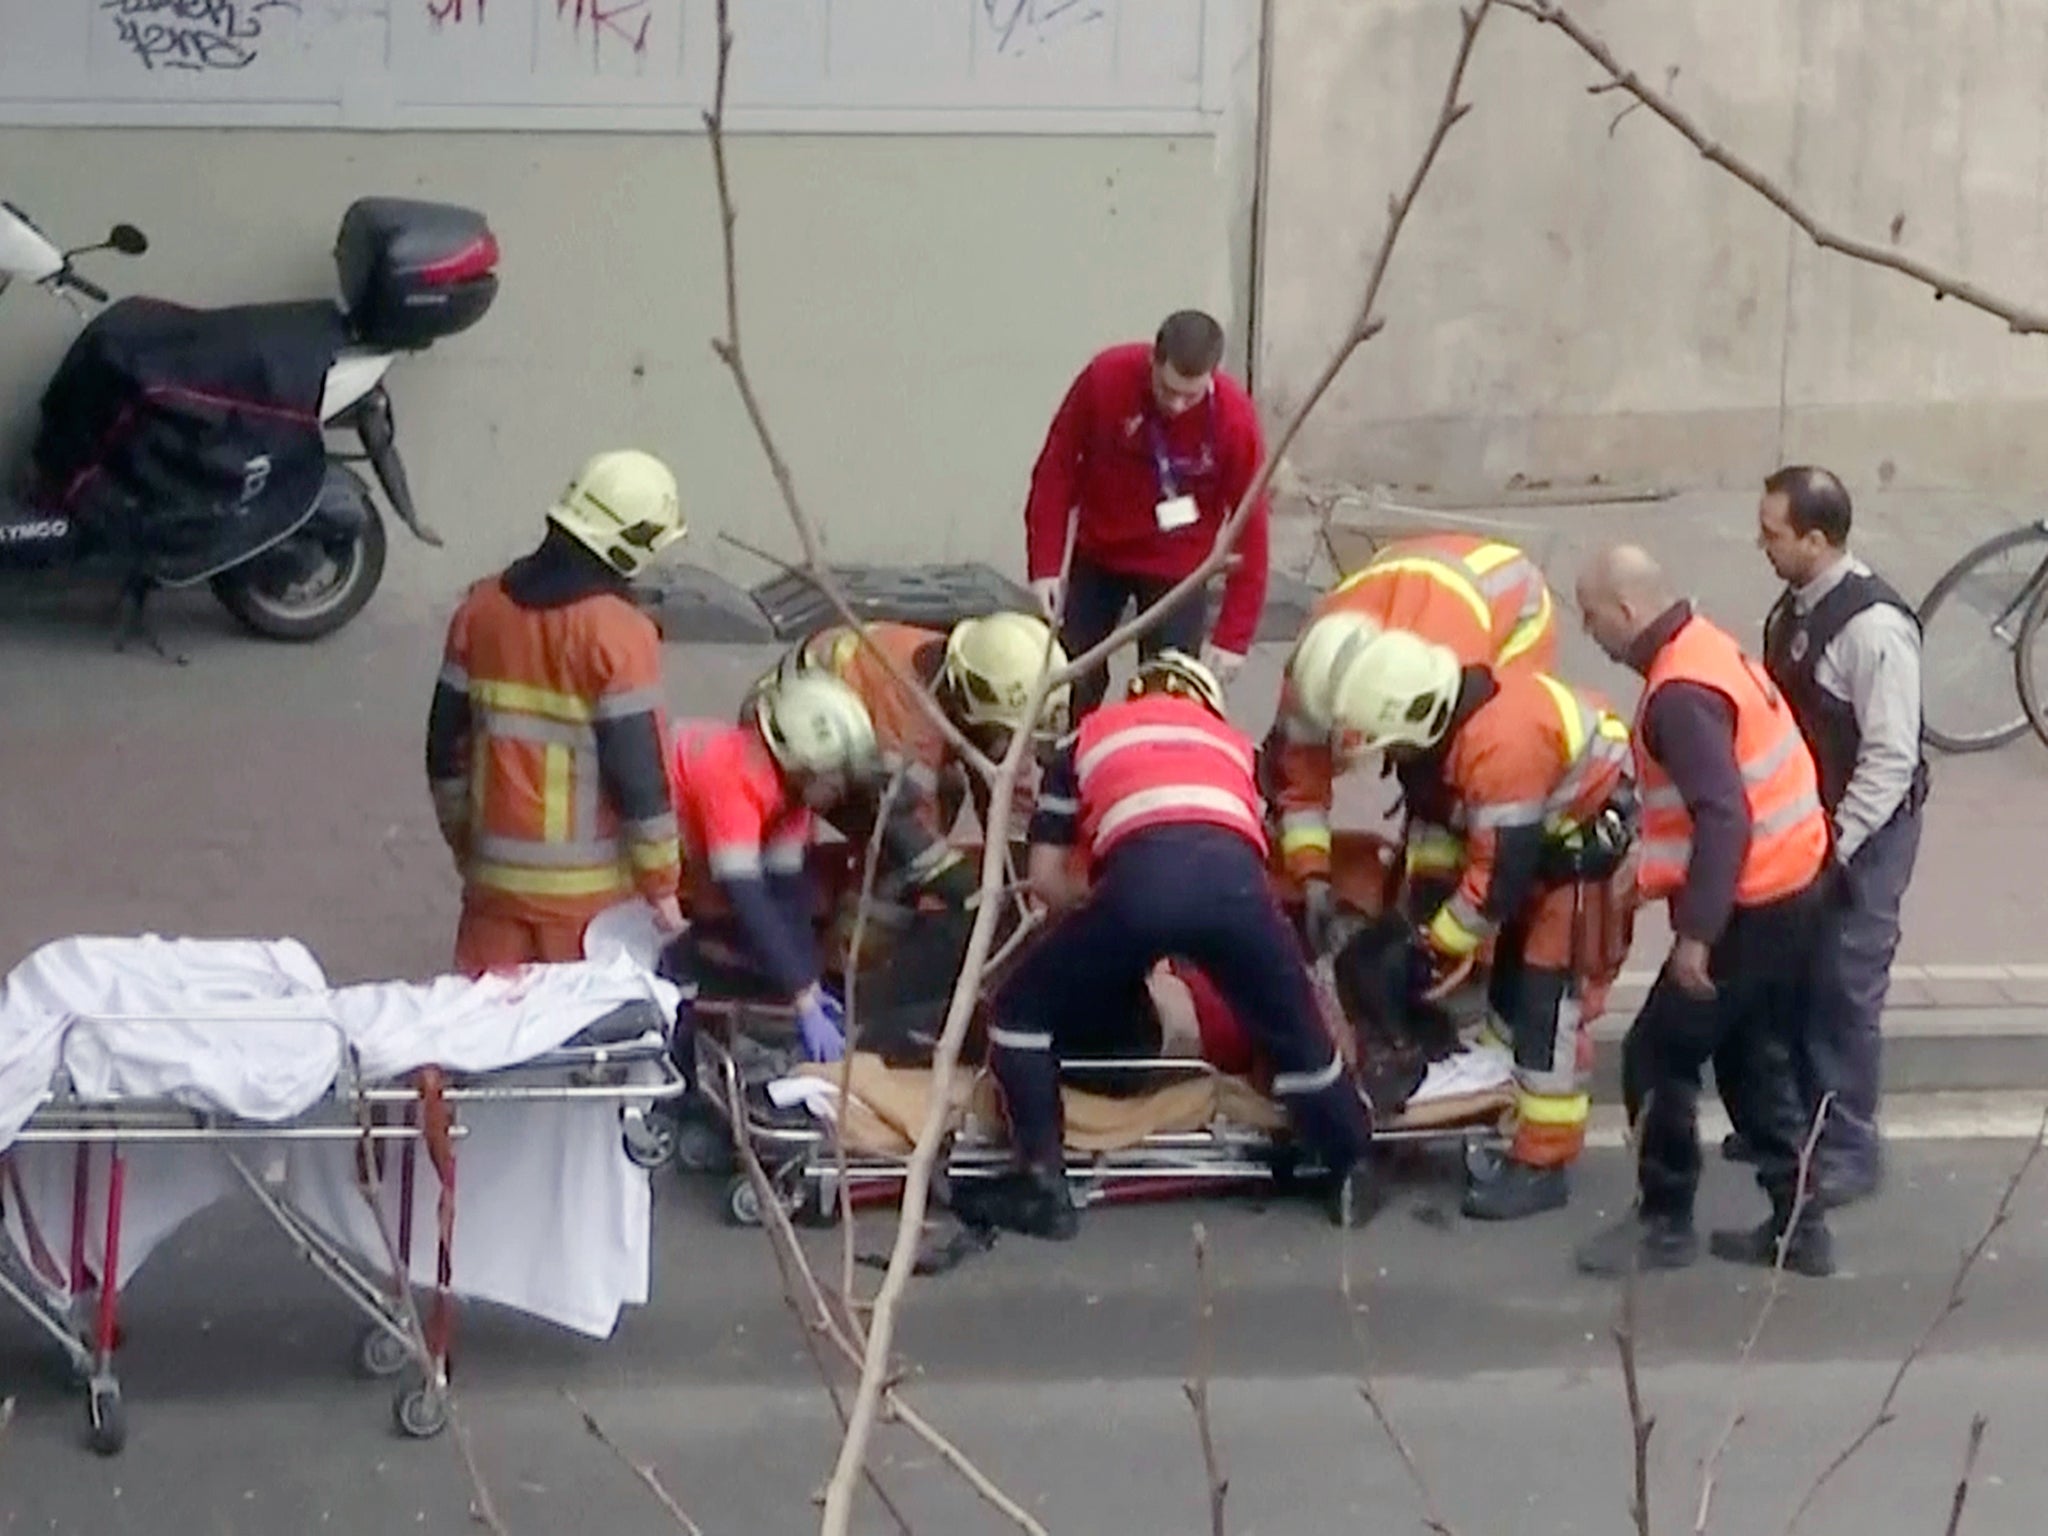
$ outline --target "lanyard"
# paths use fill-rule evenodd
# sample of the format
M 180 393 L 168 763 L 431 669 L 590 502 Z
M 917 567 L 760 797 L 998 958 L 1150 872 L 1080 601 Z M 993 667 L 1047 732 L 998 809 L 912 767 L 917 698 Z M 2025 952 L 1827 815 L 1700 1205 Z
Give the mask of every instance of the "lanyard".
M 1180 494 L 1178 478 L 1174 471 L 1174 462 L 1167 445 L 1164 427 L 1156 410 L 1147 409 L 1146 417 L 1151 451 L 1154 460 L 1160 496 L 1163 501 L 1173 500 Z M 1216 463 L 1216 415 L 1213 391 L 1204 399 L 1205 437 L 1202 459 L 1195 461 L 1195 468 L 1213 470 Z

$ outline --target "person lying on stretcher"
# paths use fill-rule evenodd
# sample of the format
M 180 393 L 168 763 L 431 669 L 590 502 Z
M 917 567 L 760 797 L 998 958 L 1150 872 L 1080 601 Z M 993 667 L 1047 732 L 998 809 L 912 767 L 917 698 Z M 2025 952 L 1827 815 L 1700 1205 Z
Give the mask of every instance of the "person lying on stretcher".
M 685 847 L 682 905 L 691 925 L 664 953 L 661 973 L 684 989 L 686 1013 L 701 988 L 722 996 L 787 1002 L 794 1007 L 805 1052 L 811 1060 L 836 1060 L 843 1052 L 843 1008 L 821 982 L 822 964 L 814 923 L 819 896 L 807 875 L 814 814 L 869 786 L 882 768 L 872 721 L 857 696 L 834 678 L 804 675 L 777 682 L 760 694 L 750 723 L 734 726 L 691 720 L 679 726 L 670 756 L 671 780 Z M 678 1018 L 678 1041 L 688 1036 L 687 1018 Z
M 1370 1117 L 1319 1016 L 1303 956 L 1267 878 L 1269 847 L 1254 779 L 1253 745 L 1226 720 L 1221 686 L 1199 661 L 1171 650 L 1141 663 L 1126 700 L 1095 711 L 1065 744 L 1047 775 L 1030 832 L 1032 877 L 1049 907 L 1064 909 L 995 991 L 989 1032 L 990 1065 L 1002 1092 L 1016 1163 L 1012 1173 L 955 1190 L 955 1210 L 963 1219 L 1062 1241 L 1077 1234 L 1078 1218 L 1065 1177 L 1058 1054 L 1091 1054 L 1092 1033 L 1122 1015 L 1159 959 L 1176 956 L 1199 966 L 1257 1038 L 1274 1072 L 1270 1086 L 1330 1179 L 1320 1188 L 1343 1213 L 1369 1214 L 1371 1204 L 1356 1185 L 1371 1138 Z M 1067 884 L 1069 849 L 1084 849 L 1090 883 L 1084 895 Z
M 947 631 L 900 623 L 831 626 L 808 637 L 756 684 L 740 714 L 745 725 L 776 686 L 796 677 L 825 676 L 843 683 L 861 700 L 873 725 L 883 771 L 869 782 L 858 783 L 820 814 L 851 846 L 864 850 L 886 805 L 887 810 L 868 931 L 903 928 L 917 908 L 936 908 L 945 927 L 958 931 L 954 947 L 965 948 L 964 919 L 978 887 L 978 870 L 948 839 L 969 801 L 986 825 L 986 787 L 967 768 L 920 701 L 880 658 L 885 655 L 929 693 L 949 722 L 992 760 L 1001 760 L 1016 732 L 1027 728 L 1024 709 L 1042 667 L 1063 668 L 1067 658 L 1042 617 L 1001 611 L 963 620 Z M 1048 741 L 1062 735 L 1071 689 L 1062 686 L 1046 700 L 1043 733 Z M 840 934 L 849 930 L 858 881 L 836 902 Z

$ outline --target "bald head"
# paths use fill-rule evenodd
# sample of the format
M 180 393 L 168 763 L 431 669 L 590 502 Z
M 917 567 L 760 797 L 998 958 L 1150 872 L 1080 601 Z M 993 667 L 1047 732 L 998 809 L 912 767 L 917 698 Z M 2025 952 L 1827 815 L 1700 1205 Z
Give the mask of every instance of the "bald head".
M 1677 600 L 1677 595 L 1659 563 L 1643 548 L 1630 544 L 1616 544 L 1595 552 L 1583 565 L 1576 584 L 1577 603 L 1585 630 L 1613 660 L 1625 661 L 1636 638 Z

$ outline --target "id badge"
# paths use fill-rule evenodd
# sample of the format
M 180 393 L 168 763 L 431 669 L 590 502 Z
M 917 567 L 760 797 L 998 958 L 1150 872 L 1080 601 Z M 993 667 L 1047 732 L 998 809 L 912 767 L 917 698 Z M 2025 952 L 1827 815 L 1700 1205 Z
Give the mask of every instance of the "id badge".
M 1158 502 L 1155 508 L 1155 515 L 1158 527 L 1163 531 L 1173 531 L 1190 526 L 1199 521 L 1199 510 L 1193 496 L 1181 495 Z

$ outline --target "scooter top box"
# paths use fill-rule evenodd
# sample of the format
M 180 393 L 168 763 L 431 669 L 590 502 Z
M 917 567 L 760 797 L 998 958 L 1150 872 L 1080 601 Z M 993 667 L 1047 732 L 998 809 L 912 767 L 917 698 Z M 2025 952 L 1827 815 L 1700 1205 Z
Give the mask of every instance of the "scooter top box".
M 335 250 L 343 304 L 357 339 L 364 345 L 391 350 L 418 350 L 474 326 L 493 304 L 498 288 L 499 245 L 483 214 L 456 205 L 375 196 L 354 202 L 342 219 Z

